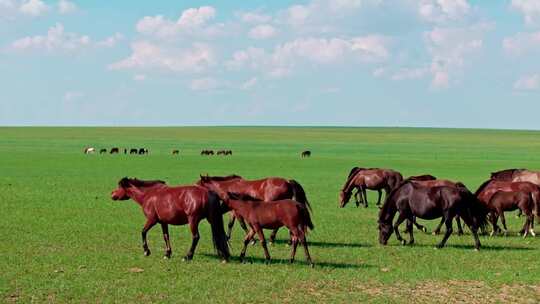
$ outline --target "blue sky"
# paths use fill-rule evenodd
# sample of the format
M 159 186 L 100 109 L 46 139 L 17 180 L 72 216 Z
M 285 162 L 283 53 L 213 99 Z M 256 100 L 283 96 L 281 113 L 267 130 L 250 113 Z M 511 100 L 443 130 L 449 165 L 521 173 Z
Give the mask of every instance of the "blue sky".
M 130 1 L 20 0 L 0 0 L 0 113 L 0 125 L 312 125 L 454 127 L 540 129 L 540 0 L 475 1 L 471 0 L 350 0 L 266 1 Z

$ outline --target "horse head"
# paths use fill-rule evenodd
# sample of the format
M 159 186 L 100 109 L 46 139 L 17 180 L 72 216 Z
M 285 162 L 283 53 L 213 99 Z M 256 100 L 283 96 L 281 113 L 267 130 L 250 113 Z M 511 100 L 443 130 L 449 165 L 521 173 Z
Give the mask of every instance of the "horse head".
M 127 188 L 131 187 L 130 179 L 126 177 L 123 177 L 118 183 L 118 188 L 112 191 L 111 196 L 112 200 L 127 200 L 130 198 L 127 194 Z

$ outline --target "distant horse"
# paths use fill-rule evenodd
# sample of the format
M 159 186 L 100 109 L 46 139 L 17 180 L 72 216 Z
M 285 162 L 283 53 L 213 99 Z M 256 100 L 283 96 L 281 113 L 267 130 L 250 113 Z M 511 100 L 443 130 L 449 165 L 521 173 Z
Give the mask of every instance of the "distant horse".
M 538 216 L 539 214 L 538 206 L 534 202 L 532 194 L 524 192 L 509 192 L 497 191 L 491 198 L 489 202 L 489 207 L 491 210 L 491 219 L 493 227 L 493 232 L 496 231 L 498 217 L 500 216 L 504 229 L 504 235 L 507 235 L 507 228 L 504 213 L 504 211 L 512 211 L 518 209 L 518 208 L 527 216 L 522 229 L 525 238 L 530 231 L 531 236 L 535 236 L 533 225 L 534 225 L 534 215 Z
M 202 150 L 200 154 L 203 155 L 207 156 L 214 155 L 214 151 L 212 150 Z
M 119 148 L 115 147 L 110 150 L 110 154 L 118 154 L 119 152 Z
M 270 263 L 270 255 L 267 247 L 263 229 L 274 229 L 285 226 L 289 229 L 292 241 L 290 263 L 294 262 L 298 241 L 304 248 L 306 258 L 310 266 L 314 266 L 310 256 L 306 239 L 306 235 L 309 229 L 313 230 L 314 226 L 311 220 L 310 214 L 306 205 L 289 199 L 273 201 L 261 201 L 250 197 L 228 192 L 228 198 L 223 202 L 231 209 L 245 220 L 250 227 L 248 234 L 244 237 L 244 245 L 240 255 L 240 261 L 243 261 L 246 253 L 247 247 L 256 233 L 262 245 L 267 263 Z
M 225 150 L 225 155 L 232 155 L 232 150 Z
M 301 154 L 302 159 L 303 158 L 312 156 L 311 155 L 311 151 L 307 150 L 305 152 L 304 150 Z
M 357 188 L 359 193 L 363 195 L 362 200 L 365 207 L 368 207 L 368 203 L 366 189 L 377 190 L 379 195 L 378 198 L 377 205 L 380 205 L 381 198 L 382 194 L 381 190 L 384 189 L 387 196 L 391 190 L 392 190 L 403 181 L 403 177 L 399 172 L 389 169 L 372 168 L 368 169 L 364 168 L 356 167 L 352 168 L 344 185 L 340 193 L 340 207 L 343 208 L 349 201 L 354 189 Z
M 387 196 L 384 204 L 379 214 L 379 241 L 381 245 L 386 245 L 391 234 L 395 231 L 397 239 L 404 245 L 408 243 L 401 237 L 399 230 L 399 226 L 403 221 L 408 220 L 407 222 L 410 238 L 409 245 L 414 243 L 412 224 L 415 217 L 429 220 L 443 217 L 446 225 L 446 232 L 442 240 L 437 247 L 442 248 L 452 233 L 452 221 L 455 216 L 460 216 L 469 227 L 473 235 L 475 243 L 475 247 L 478 251 L 481 245 L 477 233 L 478 229 L 484 227 L 487 223 L 487 218 L 488 210 L 484 205 L 480 203 L 472 193 L 465 188 L 449 187 L 445 186 L 439 187 L 425 187 L 415 183 L 408 181 L 403 183 L 400 187 L 394 190 Z M 394 216 L 399 211 L 399 216 L 394 224 L 392 223 Z
M 284 179 L 279 177 L 271 177 L 255 180 L 246 180 L 237 175 L 233 175 L 222 177 L 201 176 L 199 181 L 196 184 L 207 188 L 219 194 L 222 199 L 225 199 L 227 192 L 237 193 L 243 195 L 247 195 L 262 201 L 272 201 L 286 199 L 294 199 L 294 200 L 310 209 L 310 205 L 303 188 L 297 181 Z M 230 220 L 228 226 L 228 237 L 230 238 L 232 233 L 232 229 L 237 216 L 233 211 L 230 216 Z M 274 242 L 279 227 L 276 227 L 269 238 L 270 242 Z M 243 229 L 247 232 L 247 229 L 241 217 L 237 217 Z
M 92 154 L 96 152 L 96 149 L 93 147 L 85 147 L 84 150 L 84 154 Z
M 127 154 L 127 150 L 128 149 L 124 148 L 124 154 Z
M 132 154 L 138 154 L 138 149 L 134 148 L 131 148 L 129 152 L 130 156 Z
M 147 220 L 142 231 L 143 250 L 146 256 L 151 255 L 148 247 L 146 238 L 147 232 L 156 224 L 160 222 L 166 246 L 165 258 L 170 258 L 172 251 L 169 240 L 168 225 L 182 225 L 189 224 L 192 235 L 192 245 L 183 260 L 191 260 L 193 256 L 200 237 L 198 227 L 201 220 L 206 218 L 211 226 L 214 247 L 221 258 L 227 260 L 230 255 L 226 236 L 224 230 L 220 200 L 217 194 L 205 188 L 196 186 L 185 186 L 169 187 L 162 181 L 145 181 L 136 179 L 124 178 L 119 181 L 118 186 L 111 194 L 112 200 L 125 200 L 132 199 L 140 205 Z
M 140 155 L 148 154 L 148 149 L 146 148 L 139 148 L 138 153 Z
M 105 148 L 99 150 L 101 151 L 98 153 L 102 154 L 107 153 L 107 149 L 103 149 Z
M 225 150 L 219 150 L 218 152 L 217 150 L 217 155 L 225 155 L 226 151 L 225 153 Z
M 179 155 L 180 151 L 176 149 L 172 151 L 172 155 Z

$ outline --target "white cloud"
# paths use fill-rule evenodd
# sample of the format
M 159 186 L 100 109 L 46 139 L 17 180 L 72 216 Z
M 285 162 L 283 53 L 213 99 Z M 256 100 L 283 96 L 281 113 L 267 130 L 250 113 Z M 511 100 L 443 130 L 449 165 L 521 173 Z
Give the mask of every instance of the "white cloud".
M 189 35 L 195 38 L 202 38 L 215 37 L 223 32 L 223 24 L 208 24 L 208 22 L 215 17 L 216 13 L 215 8 L 208 6 L 204 6 L 199 8 L 192 8 L 184 10 L 178 20 L 169 20 L 161 15 L 153 16 L 146 16 L 139 20 L 136 25 L 136 29 L 139 33 L 150 36 L 163 39 L 168 39 L 185 35 Z
M 29 0 L 29 1 L 22 3 L 19 9 L 21 13 L 34 17 L 43 15 L 45 13 L 49 10 L 49 8 L 43 1 L 39 0 Z
M 242 82 L 241 88 L 244 90 L 248 90 L 255 86 L 258 82 L 258 79 L 255 77 L 252 78 L 248 80 L 243 83 Z
M 250 23 L 267 23 L 271 21 L 272 17 L 268 15 L 263 14 L 256 12 L 246 12 L 240 14 L 240 18 L 243 22 Z
M 253 28 L 249 31 L 249 36 L 254 39 L 265 39 L 270 38 L 276 35 L 276 30 L 273 26 L 266 24 L 262 24 L 264 25 L 259 25 Z
M 418 6 L 418 12 L 422 19 L 431 22 L 440 23 L 462 19 L 464 17 L 470 12 L 471 8 L 467 0 L 421 0 L 416 3 Z
M 514 36 L 503 39 L 503 48 L 508 52 L 514 55 L 522 55 L 527 53 L 536 51 L 540 50 L 540 30 L 539 32 L 525 33 L 518 33 Z
M 195 91 L 205 91 L 214 90 L 220 87 L 221 86 L 220 82 L 213 78 L 208 77 L 206 78 L 195 79 L 191 81 L 190 88 Z
M 115 34 L 101 41 L 99 41 L 95 44 L 99 47 L 106 47 L 108 48 L 116 46 L 116 44 L 120 41 L 124 39 L 124 37 L 122 34 L 118 33 Z
M 215 64 L 216 59 L 212 48 L 205 44 L 195 43 L 189 48 L 180 49 L 174 48 L 169 48 L 146 41 L 138 41 L 131 44 L 132 53 L 129 57 L 110 65 L 109 68 L 113 70 L 130 69 L 161 69 L 176 72 L 200 72 Z
M 514 89 L 519 90 L 536 90 L 540 89 L 540 74 L 533 74 L 535 75 L 530 75 L 524 76 L 516 81 L 514 84 Z
M 84 97 L 84 93 L 79 91 L 69 91 L 65 92 L 63 99 L 66 101 L 72 101 Z
M 90 46 L 91 42 L 90 38 L 85 35 L 80 35 L 73 33 L 66 33 L 62 24 L 58 23 L 49 29 L 46 36 L 40 36 L 42 35 L 24 37 L 13 42 L 11 47 L 16 50 L 35 50 L 58 51 L 56 50 L 65 51 L 74 51 Z
M 60 0 L 58 3 L 58 9 L 61 14 L 68 14 L 76 11 L 77 10 L 77 6 L 74 3 L 67 0 Z
M 540 23 L 540 1 L 536 0 L 512 0 L 511 7 L 519 11 L 523 14 L 526 25 L 536 25 Z
M 287 19 L 288 23 L 294 26 L 299 26 L 305 23 L 308 18 L 312 13 L 312 12 L 307 6 L 301 5 L 293 5 L 287 9 Z
M 144 74 L 137 74 L 133 76 L 133 80 L 138 81 L 142 81 L 146 80 L 146 75 Z

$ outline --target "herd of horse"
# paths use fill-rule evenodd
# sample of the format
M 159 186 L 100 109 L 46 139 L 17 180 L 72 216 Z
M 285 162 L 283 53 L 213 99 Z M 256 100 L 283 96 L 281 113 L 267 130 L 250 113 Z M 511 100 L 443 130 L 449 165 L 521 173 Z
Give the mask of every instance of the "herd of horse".
M 271 177 L 254 180 L 247 180 L 237 175 L 223 176 L 202 176 L 194 185 L 170 186 L 160 180 L 141 180 L 134 178 L 122 178 L 111 195 L 113 200 L 133 200 L 140 205 L 146 217 L 146 222 L 141 232 L 144 255 L 151 255 L 146 239 L 147 231 L 159 223 L 162 229 L 165 245 L 165 258 L 170 258 L 172 251 L 169 240 L 168 225 L 189 225 L 192 235 L 192 245 L 183 259 L 192 259 L 200 237 L 198 227 L 201 220 L 205 219 L 210 223 L 214 247 L 222 260 L 226 262 L 230 258 L 229 243 L 234 224 L 237 220 L 245 232 L 240 258 L 243 262 L 249 244 L 257 236 L 264 251 L 266 262 L 271 262 L 263 229 L 273 230 L 268 242 L 274 242 L 278 228 L 285 227 L 289 230 L 291 250 L 290 263 L 294 262 L 298 243 L 303 247 L 308 264 L 313 266 L 306 238 L 308 231 L 315 229 L 311 217 L 311 207 L 303 187 L 295 180 L 278 177 Z M 455 218 L 458 223 L 458 233 L 463 233 L 460 220 L 468 226 L 473 236 L 475 250 L 480 248 L 479 232 L 487 234 L 487 226 L 491 221 L 492 235 L 501 231 L 496 222 L 500 216 L 506 235 L 507 229 L 503 212 L 519 209 L 526 217 L 521 232 L 525 238 L 529 233 L 534 236 L 534 216 L 539 216 L 540 192 L 540 172 L 523 169 L 509 169 L 496 172 L 473 193 L 463 183 L 438 178 L 427 174 L 405 178 L 397 171 L 389 169 L 355 167 L 349 173 L 339 195 L 340 199 L 339 205 L 343 209 L 353 196 L 357 205 L 368 206 L 366 190 L 376 190 L 379 194 L 377 205 L 381 204 L 382 190 L 386 195 L 378 215 L 379 243 L 385 246 L 393 232 L 403 245 L 414 243 L 413 226 L 427 233 L 427 228 L 416 222 L 418 218 L 428 220 L 442 218 L 434 233 L 438 233 L 443 223 L 447 229 L 437 248 L 443 248 L 453 231 L 452 223 Z M 399 226 L 406 221 L 406 231 L 409 235 L 408 242 L 401 237 Z M 222 215 L 229 212 L 230 216 L 227 233 L 225 230 Z
M 117 147 L 114 147 L 109 150 L 109 154 L 120 154 L 121 150 L 123 154 L 127 154 L 134 155 L 132 154 L 141 155 L 148 155 L 150 151 L 146 148 L 125 148 L 121 149 Z M 93 154 L 97 152 L 97 149 L 93 147 L 85 147 L 83 151 L 85 155 L 86 154 Z M 99 149 L 99 154 L 107 154 L 108 150 L 106 148 L 103 148 Z

